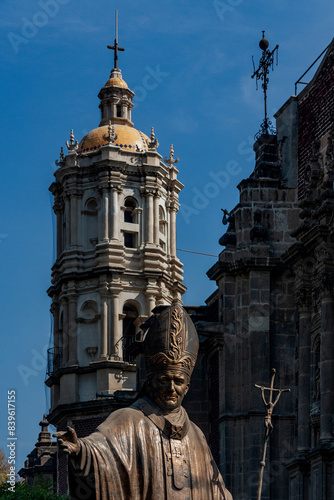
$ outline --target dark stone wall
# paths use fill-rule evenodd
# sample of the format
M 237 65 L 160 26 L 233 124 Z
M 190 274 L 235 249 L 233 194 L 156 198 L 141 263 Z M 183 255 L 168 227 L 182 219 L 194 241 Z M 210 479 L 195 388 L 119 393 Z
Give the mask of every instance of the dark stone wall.
M 332 47 L 327 57 L 319 69 L 314 78 L 314 82 L 303 91 L 298 98 L 298 195 L 301 200 L 305 193 L 305 172 L 309 158 L 311 147 L 315 141 L 319 141 L 330 129 L 334 111 L 334 47 Z

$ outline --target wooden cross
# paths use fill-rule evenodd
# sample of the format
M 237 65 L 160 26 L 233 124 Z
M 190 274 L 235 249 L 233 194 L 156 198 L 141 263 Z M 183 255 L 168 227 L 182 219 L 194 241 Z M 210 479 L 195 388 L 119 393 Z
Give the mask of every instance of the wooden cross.
M 275 367 L 272 370 L 271 382 L 270 387 L 266 387 L 255 384 L 255 387 L 260 388 L 261 392 L 262 399 L 265 406 L 266 411 L 265 422 L 265 430 L 264 445 L 262 457 L 262 461 L 260 463 L 260 468 L 259 481 L 257 495 L 257 500 L 261 500 L 262 487 L 263 479 L 263 475 L 265 464 L 267 445 L 270 435 L 273 430 L 272 418 L 273 410 L 283 392 L 290 392 L 290 389 L 274 389 L 274 382 L 276 371 Z M 264 391 L 269 391 L 269 401 L 266 400 Z M 275 391 L 277 394 L 275 399 L 273 403 L 273 394 Z
M 110 49 L 114 50 L 114 69 L 117 69 L 118 67 L 118 51 L 124 51 L 125 49 L 121 47 L 118 46 L 118 21 L 117 14 L 118 16 L 118 12 L 116 9 L 115 16 L 115 29 L 116 33 L 115 35 L 114 46 L 108 45 L 107 48 Z

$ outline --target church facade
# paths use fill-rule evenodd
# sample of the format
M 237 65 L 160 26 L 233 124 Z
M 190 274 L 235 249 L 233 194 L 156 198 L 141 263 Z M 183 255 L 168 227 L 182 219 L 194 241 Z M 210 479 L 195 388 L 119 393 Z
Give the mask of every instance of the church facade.
M 274 430 L 269 441 L 262 499 L 314 500 L 334 498 L 334 288 L 333 260 L 334 212 L 334 149 L 334 43 L 332 41 L 312 81 L 296 96 L 292 96 L 276 114 L 277 134 L 259 136 L 254 145 L 256 158 L 253 174 L 239 183 L 240 201 L 227 218 L 228 228 L 219 243 L 225 247 L 217 262 L 208 272 L 209 278 L 216 281 L 218 289 L 207 301 L 207 306 L 216 316 L 214 322 L 198 323 L 198 330 L 215 335 L 220 341 L 212 354 L 212 369 L 215 374 L 217 399 L 210 402 L 216 409 L 214 418 L 210 420 L 212 438 L 219 440 L 218 460 L 227 484 L 236 499 L 255 499 L 264 439 L 264 421 L 265 409 L 258 386 L 269 387 L 272 367 L 277 370 L 276 387 L 289 388 L 291 392 L 282 395 L 274 411 Z

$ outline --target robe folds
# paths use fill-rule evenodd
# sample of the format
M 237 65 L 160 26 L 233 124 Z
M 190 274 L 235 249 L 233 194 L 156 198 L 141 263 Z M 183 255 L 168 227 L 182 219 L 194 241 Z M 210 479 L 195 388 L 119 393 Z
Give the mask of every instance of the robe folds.
M 149 398 L 145 397 L 135 402 L 131 407 L 114 411 L 89 437 L 79 439 L 81 449 L 77 456 L 71 456 L 69 476 L 71 500 L 232 500 L 232 496 L 225 487 L 224 482 L 214 461 L 202 431 L 189 420 L 186 412 L 182 407 L 177 421 L 169 419 Z

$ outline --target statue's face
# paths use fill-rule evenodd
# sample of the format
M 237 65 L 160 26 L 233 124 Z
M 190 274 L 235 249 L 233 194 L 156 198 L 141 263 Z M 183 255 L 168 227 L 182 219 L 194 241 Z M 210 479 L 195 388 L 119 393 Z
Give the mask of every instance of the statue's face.
M 188 391 L 189 387 L 189 377 L 181 371 L 171 370 L 167 369 L 156 373 L 148 381 L 148 385 L 151 399 L 153 399 L 158 406 L 165 411 L 170 411 L 175 409 L 180 406 L 184 397 Z

